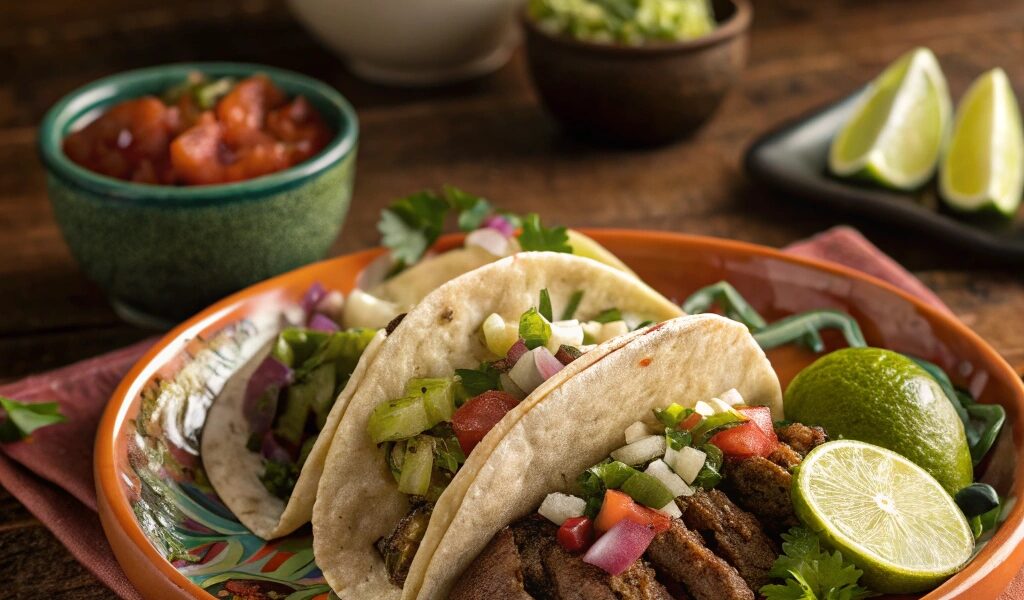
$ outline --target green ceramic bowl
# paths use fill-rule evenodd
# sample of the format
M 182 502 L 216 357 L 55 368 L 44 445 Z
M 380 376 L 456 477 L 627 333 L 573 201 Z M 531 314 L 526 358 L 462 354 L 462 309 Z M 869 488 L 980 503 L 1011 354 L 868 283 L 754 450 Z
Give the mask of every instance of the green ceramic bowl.
M 235 291 L 253 283 L 323 258 L 339 233 L 350 205 L 358 134 L 357 116 L 349 103 L 331 87 L 301 74 L 260 65 L 233 63 L 194 63 L 170 65 L 136 70 L 98 80 L 67 95 L 48 111 L 39 130 L 39 149 L 47 174 L 49 195 L 64 238 L 84 272 L 107 292 L 121 315 L 133 320 L 178 320 Z M 304 95 L 339 133 L 319 155 L 290 169 L 239 183 L 184 187 L 137 184 L 99 175 L 72 162 L 62 152 L 62 140 L 69 133 L 94 120 L 106 107 L 124 100 L 162 92 L 196 70 L 214 77 L 265 74 L 290 95 Z

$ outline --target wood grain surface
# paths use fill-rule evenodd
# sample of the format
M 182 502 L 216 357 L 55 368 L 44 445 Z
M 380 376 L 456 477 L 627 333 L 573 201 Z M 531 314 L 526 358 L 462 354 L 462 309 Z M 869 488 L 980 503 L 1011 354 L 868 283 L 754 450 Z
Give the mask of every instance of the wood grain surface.
M 499 72 L 477 81 L 431 90 L 388 89 L 361 82 L 348 74 L 341 62 L 307 35 L 278 0 L 185 0 L 163 3 L 139 0 L 0 2 L 0 229 L 0 383 L 119 347 L 153 333 L 119 322 L 100 293 L 77 269 L 54 222 L 35 148 L 35 128 L 46 109 L 62 95 L 95 78 L 131 68 L 187 60 L 246 60 L 299 70 L 334 84 L 359 110 L 361 133 L 355 199 L 349 219 L 332 252 L 343 253 L 375 244 L 378 211 L 392 199 L 423 187 L 450 183 L 486 195 L 497 204 L 518 211 L 539 211 L 550 221 L 568 225 L 652 228 L 721 236 L 780 246 L 842 222 L 856 227 L 935 289 L 957 315 L 994 345 L 1019 370 L 1024 370 L 1024 287 L 1017 266 L 976 263 L 975 257 L 938 239 L 790 201 L 753 186 L 742 174 L 740 159 L 745 148 L 760 132 L 853 90 L 910 47 L 925 44 L 937 53 L 956 97 L 980 71 L 999 65 L 1024 92 L 1024 3 L 1011 0 L 850 0 L 842 1 L 764 0 L 756 3 L 749 64 L 737 89 L 729 96 L 711 123 L 686 142 L 652 150 L 622 151 L 584 145 L 564 135 L 538 106 L 519 54 Z M 107 598 L 113 595 L 93 579 L 24 508 L 0 488 L 0 598 Z

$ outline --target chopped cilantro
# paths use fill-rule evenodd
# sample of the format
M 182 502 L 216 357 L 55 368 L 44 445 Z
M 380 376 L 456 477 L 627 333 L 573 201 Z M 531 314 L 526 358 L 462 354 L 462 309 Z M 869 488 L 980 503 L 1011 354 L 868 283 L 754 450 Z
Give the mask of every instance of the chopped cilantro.
M 540 314 L 536 308 L 531 308 L 521 316 L 519 326 L 519 336 L 523 339 L 526 346 L 531 350 L 547 343 L 551 335 L 551 327 L 548 321 Z
M 547 228 L 541 225 L 539 217 L 536 213 L 530 213 L 522 218 L 522 231 L 518 238 L 523 251 L 546 251 L 572 253 L 572 248 L 569 244 L 567 231 L 565 227 L 559 227 Z
M 564 320 L 572 320 L 578 308 L 584 294 L 583 290 L 576 290 L 571 296 L 567 305 L 563 311 L 561 319 Z
M 458 226 L 461 231 L 471 231 L 480 227 L 485 218 L 492 213 L 492 206 L 486 199 L 466 192 L 454 186 L 446 185 L 443 189 L 444 198 L 448 203 L 450 209 L 458 212 Z
M 539 313 L 549 322 L 553 321 L 552 310 L 550 295 L 547 288 L 543 288 L 540 292 L 538 308 Z
M 818 537 L 804 527 L 794 527 L 783 535 L 783 554 L 775 560 L 769 576 L 784 580 L 784 584 L 772 584 L 761 587 L 759 591 L 768 600 L 858 600 L 876 595 L 869 590 L 856 584 L 863 573 L 836 551 L 830 553 L 822 549 Z
M 5 414 L 5 418 L 0 419 L 0 442 L 6 443 L 25 439 L 36 430 L 43 427 L 67 421 L 66 417 L 60 413 L 60 408 L 57 402 L 31 403 L 26 403 L 0 396 L 0 406 Z
M 465 393 L 465 400 L 472 398 L 490 390 L 500 390 L 499 376 L 500 372 L 488 363 L 484 363 L 479 369 L 456 369 L 455 373 L 461 380 L 461 386 Z
M 406 264 L 414 264 L 437 239 L 443 230 L 445 218 L 449 209 L 448 202 L 433 191 L 425 190 L 398 200 L 383 212 L 378 227 L 384 245 L 391 249 L 396 259 Z
M 721 482 L 722 476 L 720 471 L 723 461 L 723 453 L 718 447 L 712 444 L 704 444 L 699 449 L 706 453 L 706 459 L 704 465 L 692 483 L 693 487 L 698 487 L 706 490 L 714 488 Z
M 684 447 L 690 445 L 692 441 L 692 435 L 687 431 L 682 431 L 666 428 L 666 441 L 672 449 L 679 451 Z
M 259 477 L 265 488 L 273 495 L 284 500 L 288 499 L 297 481 L 299 470 L 295 464 L 268 460 L 264 462 L 264 471 Z
M 620 310 L 616 308 L 607 308 L 591 320 L 604 324 L 622 320 L 622 316 Z

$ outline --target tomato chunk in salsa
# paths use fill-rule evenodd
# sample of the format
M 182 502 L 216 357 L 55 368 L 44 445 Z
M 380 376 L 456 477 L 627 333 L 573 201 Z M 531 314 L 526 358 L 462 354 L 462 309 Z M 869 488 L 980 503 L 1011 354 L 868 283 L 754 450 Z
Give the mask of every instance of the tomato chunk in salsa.
M 209 81 L 197 76 L 165 94 L 163 98 L 148 96 L 119 103 L 85 127 L 67 136 L 63 145 L 65 154 L 74 162 L 97 173 L 133 182 L 170 185 L 205 185 L 243 181 L 285 169 L 311 158 L 330 142 L 334 134 L 321 115 L 302 95 L 290 98 L 265 75 L 256 75 L 237 82 L 227 79 Z

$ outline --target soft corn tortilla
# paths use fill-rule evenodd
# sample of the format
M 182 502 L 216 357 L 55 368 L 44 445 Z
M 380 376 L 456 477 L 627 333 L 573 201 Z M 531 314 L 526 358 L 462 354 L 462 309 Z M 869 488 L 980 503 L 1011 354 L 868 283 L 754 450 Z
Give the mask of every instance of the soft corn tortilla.
M 714 315 L 695 315 L 655 325 L 551 389 L 530 411 L 519 413 L 515 423 L 502 423 L 507 432 L 493 443 L 489 456 L 471 455 L 464 467 L 476 473 L 460 502 L 439 503 L 419 549 L 433 548 L 428 561 L 414 562 L 402 597 L 409 598 L 446 598 L 453 583 L 502 527 L 536 510 L 548 493 L 569 490 L 579 474 L 624 444 L 624 430 L 638 419 L 656 425 L 652 411 L 674 402 L 692 407 L 696 401 L 717 396 L 734 387 L 748 404 L 770 406 L 774 419 L 782 418 L 782 393 L 775 373 L 760 347 L 742 324 Z
M 290 533 L 311 519 L 315 496 L 329 446 L 337 426 L 353 393 L 385 340 L 385 333 L 381 329 L 368 344 L 351 376 L 332 407 L 324 426 L 302 468 L 292 493 L 286 502 L 270 493 L 259 479 L 263 467 L 261 454 L 248 450 L 249 427 L 243 411 L 246 386 L 254 371 L 271 350 L 273 339 L 268 343 L 228 381 L 208 412 L 201 440 L 201 455 L 207 476 L 220 497 L 240 522 L 262 539 L 272 539 Z
M 592 260 L 567 254 L 528 252 L 502 259 L 452 280 L 427 296 L 408 313 L 373 361 L 340 422 L 330 447 L 313 512 L 314 555 L 329 584 L 340 596 L 348 598 L 399 598 L 403 592 L 389 582 L 383 563 L 373 544 L 388 533 L 410 509 L 406 496 L 399 491 L 382 452 L 370 439 L 367 430 L 369 416 L 377 405 L 403 395 L 408 379 L 450 376 L 456 368 L 475 368 L 481 361 L 495 359 L 486 348 L 479 330 L 485 318 L 494 313 L 513 319 L 537 303 L 540 289 L 548 288 L 555 315 L 559 314 L 577 289 L 584 293 L 576 314 L 583 321 L 610 307 L 618 307 L 627 319 L 661 321 L 682 315 L 680 308 L 634 277 Z M 430 527 L 443 530 L 479 467 L 506 430 L 501 421 L 475 448 L 472 461 L 461 469 L 436 504 Z M 512 422 L 565 379 L 586 368 L 638 332 L 617 339 L 587 353 L 538 388 L 505 417 Z M 426 564 L 430 551 L 419 551 L 409 576 L 414 582 L 417 563 Z

